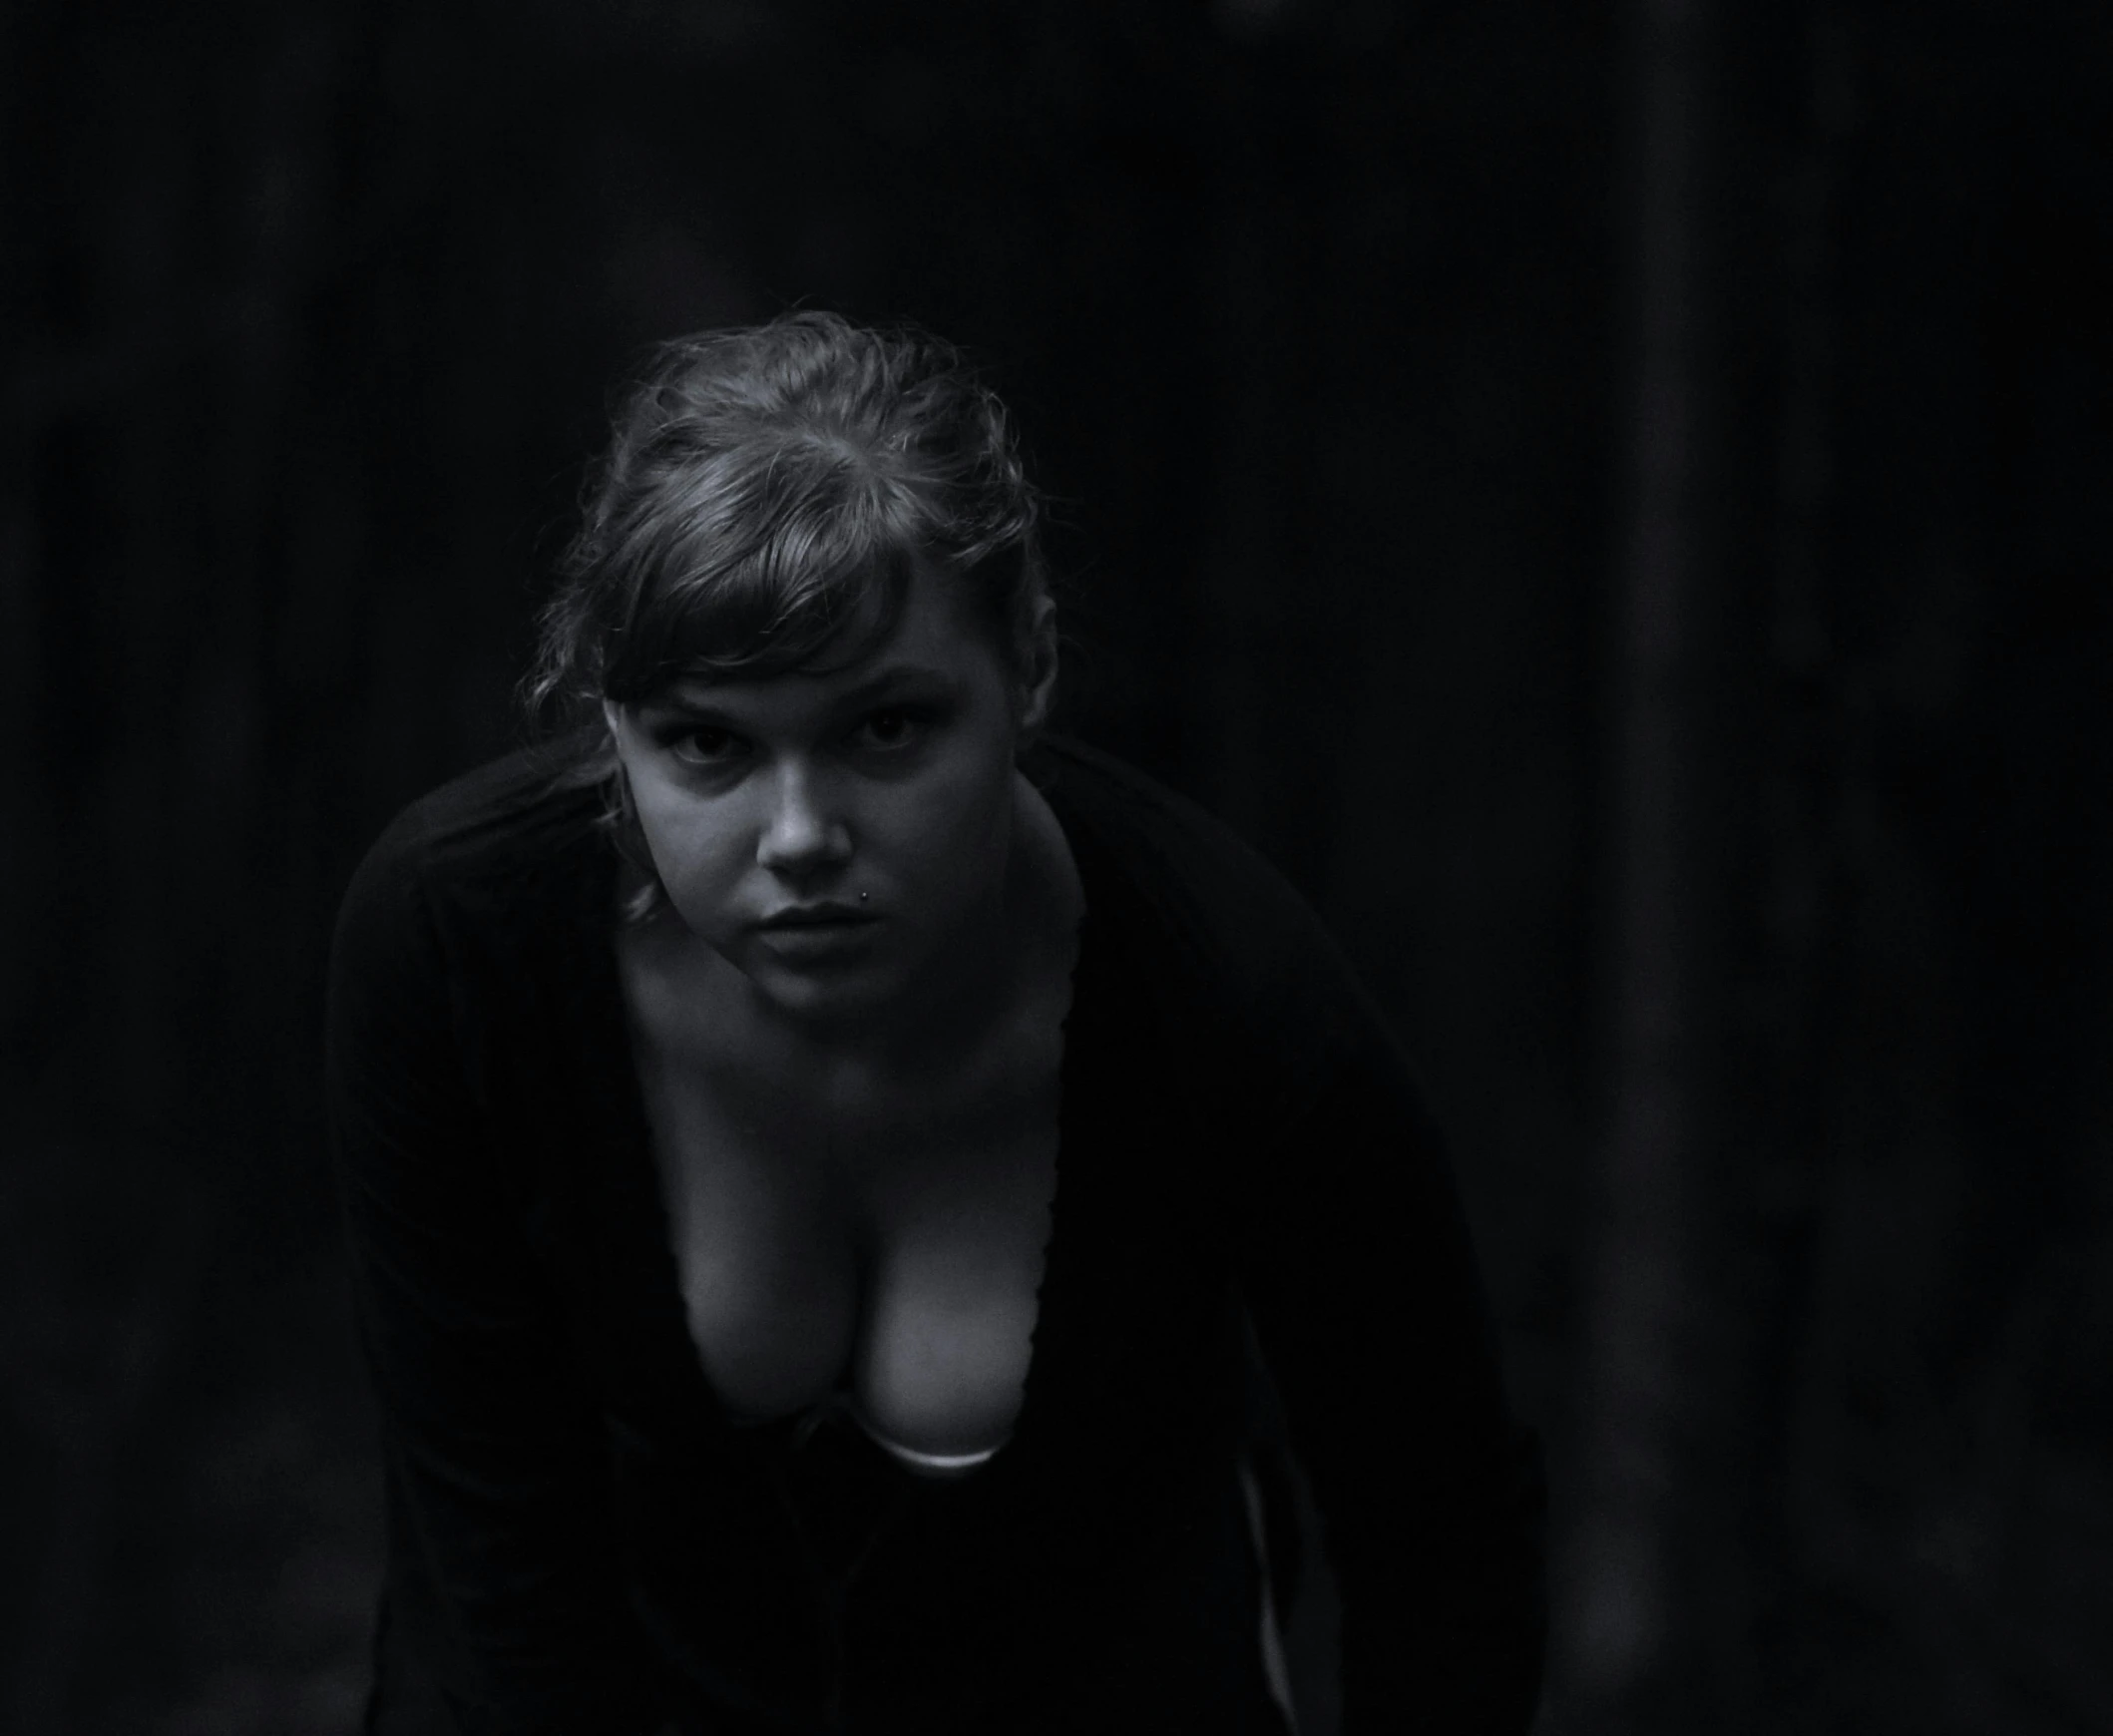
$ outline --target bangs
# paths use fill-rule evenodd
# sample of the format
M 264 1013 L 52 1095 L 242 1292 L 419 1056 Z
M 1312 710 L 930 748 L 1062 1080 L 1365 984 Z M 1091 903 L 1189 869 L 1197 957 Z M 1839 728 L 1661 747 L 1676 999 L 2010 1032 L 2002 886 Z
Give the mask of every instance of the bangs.
M 707 467 L 641 538 L 631 613 L 606 671 L 606 692 L 621 703 L 637 702 L 685 676 L 761 678 L 796 671 L 823 672 L 856 663 L 889 636 L 903 612 L 916 567 L 924 514 L 913 492 L 873 473 L 849 450 L 817 451 L 811 447 Z
M 1040 495 L 1027 479 L 1004 407 L 950 344 L 911 329 L 881 332 L 811 309 L 751 327 L 696 334 L 658 346 L 613 417 L 610 444 L 586 474 L 580 525 L 559 562 L 559 584 L 539 613 L 537 657 L 521 691 L 538 722 L 598 724 L 605 703 L 638 704 L 683 678 L 744 679 L 840 668 L 870 655 L 898 627 L 917 572 L 941 580 L 1018 676 L 1029 668 L 1049 592 L 1039 547 Z

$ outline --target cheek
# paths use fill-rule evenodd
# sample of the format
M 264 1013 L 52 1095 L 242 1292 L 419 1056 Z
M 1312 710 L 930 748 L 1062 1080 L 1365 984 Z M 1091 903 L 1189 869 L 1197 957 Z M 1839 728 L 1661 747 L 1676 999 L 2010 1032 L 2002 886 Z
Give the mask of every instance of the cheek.
M 899 804 L 886 821 L 893 855 L 918 862 L 925 877 L 944 880 L 971 879 L 986 869 L 988 853 L 1009 837 L 1012 799 L 1010 763 L 994 774 L 990 768 L 974 763 L 948 770 L 919 788 L 912 799 Z
M 738 845 L 728 816 L 704 810 L 695 801 L 660 790 L 634 789 L 634 805 L 650 856 L 663 884 L 686 919 L 702 914 L 687 907 L 694 901 L 710 899 L 730 878 L 738 878 Z

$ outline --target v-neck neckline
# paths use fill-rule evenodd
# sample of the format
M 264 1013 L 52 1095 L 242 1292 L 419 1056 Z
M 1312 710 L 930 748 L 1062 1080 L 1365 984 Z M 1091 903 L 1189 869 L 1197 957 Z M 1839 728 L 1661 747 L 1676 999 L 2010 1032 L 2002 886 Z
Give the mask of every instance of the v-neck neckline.
M 763 1436 L 795 1426 L 805 1412 L 755 1425 L 736 1419 L 709 1378 L 688 1324 L 670 1215 L 662 1183 L 618 954 L 616 851 L 605 847 L 585 889 L 590 988 L 597 1004 L 590 1025 L 603 1039 L 598 1064 L 621 1118 L 608 1185 L 615 1217 L 608 1250 L 612 1258 L 632 1261 L 639 1303 L 658 1347 L 647 1355 L 678 1361 L 685 1399 L 699 1406 L 719 1436 Z M 1047 1233 L 1021 1406 L 1005 1448 L 969 1480 L 985 1477 L 1037 1429 L 1049 1383 L 1050 1316 L 1063 1307 L 1066 1203 L 1078 1157 L 1072 1146 L 1084 1120 L 1082 1081 L 1091 1068 L 1103 923 L 1097 920 L 1096 869 L 1056 792 L 1044 790 L 1070 851 L 1082 893 L 1068 1004 L 1061 1026 L 1056 1145 Z

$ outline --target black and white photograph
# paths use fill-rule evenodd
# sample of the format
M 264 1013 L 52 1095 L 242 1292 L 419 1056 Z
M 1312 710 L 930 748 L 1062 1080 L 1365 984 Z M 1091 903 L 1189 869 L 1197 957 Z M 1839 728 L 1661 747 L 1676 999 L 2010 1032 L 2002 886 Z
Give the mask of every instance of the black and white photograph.
M 0 1732 L 30 1736 L 2113 1736 L 2113 12 L 2067 0 L 0 0 Z

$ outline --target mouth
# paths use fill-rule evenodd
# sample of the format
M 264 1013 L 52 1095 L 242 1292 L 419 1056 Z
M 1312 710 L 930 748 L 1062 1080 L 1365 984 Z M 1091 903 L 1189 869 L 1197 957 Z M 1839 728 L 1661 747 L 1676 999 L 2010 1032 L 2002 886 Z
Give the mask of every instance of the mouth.
M 755 942 L 782 967 L 802 972 L 850 969 L 870 956 L 880 920 L 874 913 L 849 905 L 820 903 L 785 908 L 772 912 L 755 924 Z
M 833 902 L 817 903 L 785 907 L 760 919 L 756 926 L 763 932 L 777 934 L 838 931 L 863 926 L 877 920 L 876 915 L 862 907 Z

